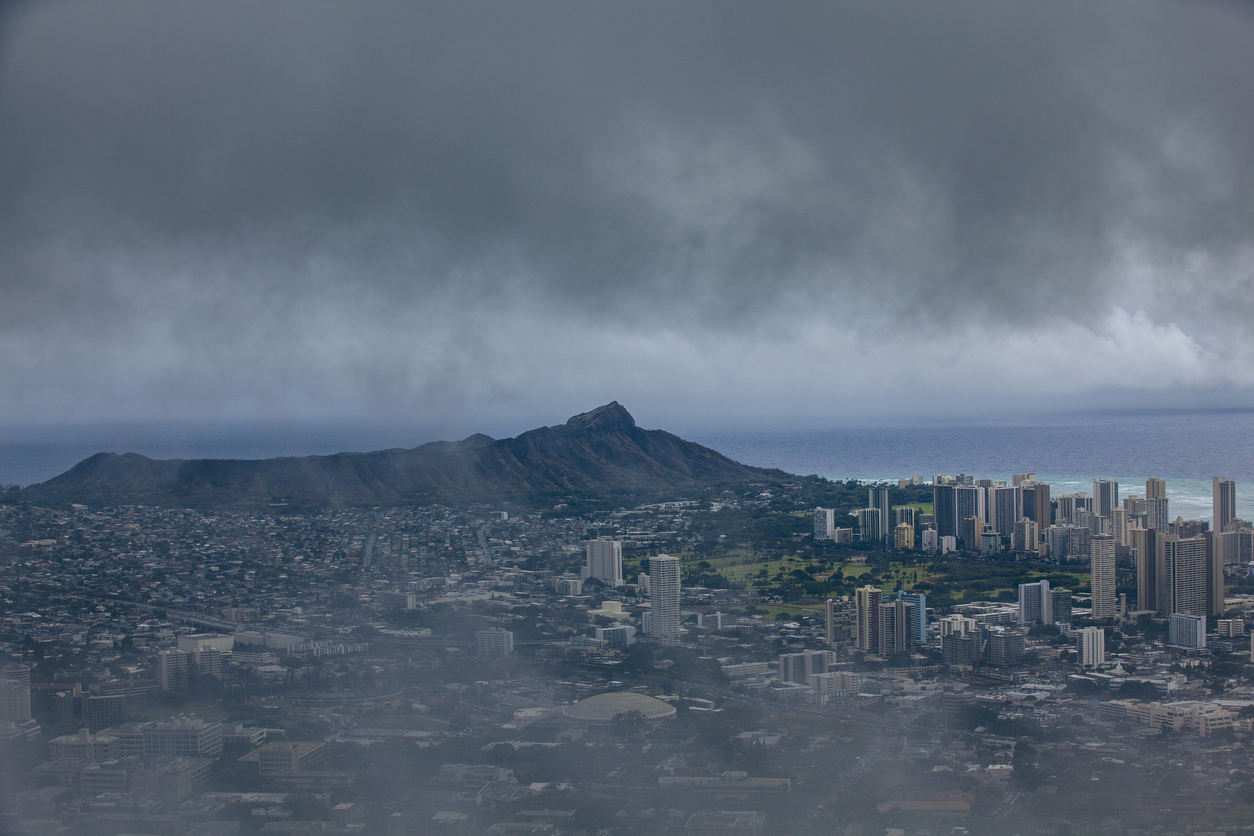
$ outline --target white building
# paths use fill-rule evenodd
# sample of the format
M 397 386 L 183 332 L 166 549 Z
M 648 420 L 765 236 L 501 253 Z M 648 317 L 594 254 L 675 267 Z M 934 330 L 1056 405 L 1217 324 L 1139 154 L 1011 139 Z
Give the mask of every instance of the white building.
M 583 573 L 583 579 L 595 578 L 608 586 L 619 587 L 624 585 L 622 570 L 622 541 L 603 538 L 589 541 L 586 545 L 586 563 Z
M 650 604 L 649 633 L 651 638 L 660 644 L 667 645 L 677 644 L 679 640 L 680 610 L 680 566 L 678 558 L 669 555 L 661 554 L 649 559 L 649 592 Z
M 502 628 L 492 627 L 475 633 L 477 655 L 498 657 L 511 655 L 513 650 L 513 633 Z
M 1019 584 L 1019 610 L 1018 621 L 1022 624 L 1053 624 L 1052 603 L 1048 579 L 1033 583 Z
M 1079 643 L 1080 647 L 1081 663 L 1083 667 L 1097 667 L 1105 662 L 1105 652 L 1104 627 L 1086 627 L 1080 630 Z
M 1168 645 L 1190 649 L 1204 649 L 1206 645 L 1206 620 L 1205 616 L 1182 613 L 1171 613 L 1169 617 Z

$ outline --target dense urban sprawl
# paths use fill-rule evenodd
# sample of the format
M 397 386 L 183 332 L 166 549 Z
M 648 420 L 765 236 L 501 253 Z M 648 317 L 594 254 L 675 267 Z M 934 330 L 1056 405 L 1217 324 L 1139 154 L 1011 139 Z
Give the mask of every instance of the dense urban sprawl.
M 22 504 L 0 505 L 0 723 L 4 833 L 77 834 L 619 834 L 1232 832 L 1254 822 L 1254 685 L 1250 677 L 1250 527 L 1231 512 L 1232 483 L 1217 481 L 1213 521 L 1168 520 L 1155 483 L 1120 501 L 1117 484 L 1095 480 L 1094 493 L 1050 498 L 1048 487 L 1021 473 L 1009 484 L 960 477 L 852 487 L 868 507 L 814 508 L 811 495 L 784 484 L 575 516 L 569 508 L 428 507 L 289 513 L 284 509 L 209 512 L 147 507 L 45 509 Z

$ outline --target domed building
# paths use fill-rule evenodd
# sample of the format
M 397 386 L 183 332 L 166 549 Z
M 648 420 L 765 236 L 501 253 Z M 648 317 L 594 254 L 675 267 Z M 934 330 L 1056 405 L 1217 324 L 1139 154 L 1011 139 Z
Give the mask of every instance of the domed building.
M 607 733 L 613 730 L 615 717 L 635 712 L 642 716 L 644 726 L 648 729 L 656 728 L 664 722 L 675 719 L 677 713 L 675 707 L 663 701 L 636 692 L 613 692 L 599 694 L 580 701 L 563 709 L 562 716 L 574 723 L 586 727 L 589 732 L 600 732 Z

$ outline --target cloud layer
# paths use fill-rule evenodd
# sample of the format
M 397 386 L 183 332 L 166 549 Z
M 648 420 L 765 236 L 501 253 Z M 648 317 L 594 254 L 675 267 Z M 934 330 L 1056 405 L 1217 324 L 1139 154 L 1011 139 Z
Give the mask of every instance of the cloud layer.
M 1254 11 L 1240 3 L 652 3 L 470 2 L 451 4 L 260 2 L 52 2 L 21 5 L 0 22 L 0 421 L 102 418 L 440 416 L 521 415 L 540 424 L 618 398 L 649 424 L 824 419 L 852 410 L 985 408 L 1066 398 L 1245 398 L 1254 384 Z

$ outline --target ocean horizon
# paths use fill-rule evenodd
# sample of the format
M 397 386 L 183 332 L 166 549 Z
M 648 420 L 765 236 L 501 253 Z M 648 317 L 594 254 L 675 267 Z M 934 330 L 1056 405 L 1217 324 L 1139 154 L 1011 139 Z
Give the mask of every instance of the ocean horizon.
M 1220 476 L 1237 481 L 1237 516 L 1254 519 L 1254 409 L 1156 412 L 1101 412 L 991 420 L 889 421 L 873 426 L 849 426 L 805 430 L 787 429 L 690 431 L 677 433 L 745 464 L 844 481 L 889 482 L 916 476 L 927 482 L 939 473 L 1009 481 L 1013 473 L 1030 472 L 1051 485 L 1053 496 L 1090 491 L 1093 478 L 1118 479 L 1121 496 L 1143 494 L 1146 477 L 1167 479 L 1172 517 L 1207 518 L 1211 508 L 1211 477 Z M 134 452 L 154 458 L 206 458 L 255 459 L 414 447 L 436 438 L 415 438 L 414 426 L 350 424 L 183 424 L 169 423 L 0 428 L 0 484 L 28 485 L 48 480 L 97 452 Z

